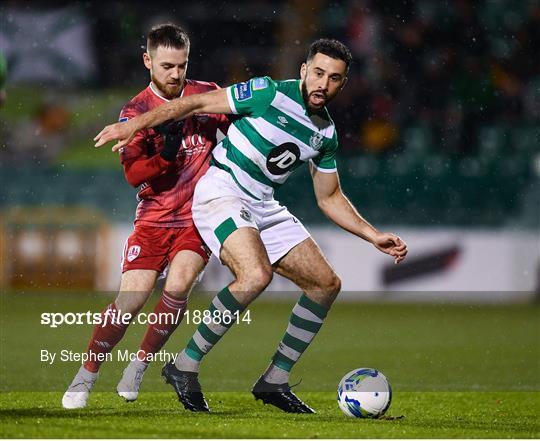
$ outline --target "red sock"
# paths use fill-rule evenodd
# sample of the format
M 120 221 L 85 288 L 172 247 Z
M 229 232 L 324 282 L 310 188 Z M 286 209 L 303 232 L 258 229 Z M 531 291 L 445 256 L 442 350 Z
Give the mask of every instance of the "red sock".
M 154 354 L 160 350 L 167 341 L 169 337 L 179 325 L 183 317 L 187 303 L 187 299 L 183 300 L 178 300 L 171 296 L 168 292 L 164 290 L 162 295 L 154 310 L 154 318 L 157 323 L 153 324 L 149 324 L 138 354 L 139 358 L 143 361 L 147 361 L 147 354 Z
M 123 337 L 129 324 L 123 324 L 118 321 L 118 311 L 114 302 L 101 312 L 102 323 L 95 325 L 92 336 L 87 349 L 88 359 L 83 365 L 85 369 L 91 372 L 98 372 L 100 366 L 104 360 L 106 354 L 110 353 L 114 347 Z

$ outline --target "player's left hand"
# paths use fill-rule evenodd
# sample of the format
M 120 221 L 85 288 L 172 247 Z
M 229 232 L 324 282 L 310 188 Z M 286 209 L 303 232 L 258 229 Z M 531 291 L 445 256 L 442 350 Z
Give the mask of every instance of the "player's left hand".
M 136 129 L 132 127 L 131 120 L 108 125 L 93 139 L 96 141 L 95 147 L 100 147 L 110 141 L 119 141 L 112 147 L 112 151 L 116 151 L 128 144 L 134 137 L 137 131 Z
M 391 233 L 380 233 L 373 242 L 373 245 L 379 250 L 394 257 L 394 262 L 397 264 L 404 260 L 408 252 L 407 248 L 407 244 L 398 236 Z

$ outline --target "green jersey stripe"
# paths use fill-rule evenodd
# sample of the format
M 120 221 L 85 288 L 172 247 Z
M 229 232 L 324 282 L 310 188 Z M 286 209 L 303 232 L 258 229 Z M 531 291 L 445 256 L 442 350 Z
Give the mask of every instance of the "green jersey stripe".
M 273 197 L 274 189 L 283 184 L 296 168 L 311 159 L 316 168 L 325 172 L 336 172 L 335 154 L 338 144 L 336 130 L 326 108 L 316 112 L 310 112 L 304 103 L 299 80 L 275 81 L 268 77 L 261 77 L 233 85 L 226 89 L 227 98 L 232 112 L 243 116 L 231 126 L 224 141 L 213 150 L 213 157 L 219 167 L 229 172 L 237 184 L 252 198 L 266 200 Z
M 246 156 L 227 138 L 223 143 L 223 145 L 227 151 L 226 157 L 249 175 L 253 179 L 265 185 L 275 188 L 280 185 L 267 178 L 265 175 L 259 167 L 259 166 Z
M 211 163 L 211 165 L 215 166 L 229 173 L 235 182 L 239 187 L 242 191 L 252 198 L 256 200 L 261 200 L 260 198 L 254 195 L 241 185 L 240 183 L 232 171 L 229 167 L 219 162 L 214 158 L 212 158 Z
M 292 97 L 289 96 L 278 90 L 271 104 L 271 106 L 279 109 L 289 116 L 293 118 L 311 130 L 317 131 L 321 131 L 326 138 L 332 139 L 335 135 L 335 127 L 331 120 L 320 116 L 316 114 L 307 115 L 306 111 L 302 105 Z M 298 94 L 299 99 L 301 99 L 299 92 Z
M 278 128 L 281 130 L 286 130 L 288 134 L 298 139 L 307 146 L 311 145 L 310 140 L 313 138 L 314 132 L 318 134 L 318 132 L 306 126 L 290 116 L 273 106 L 270 106 L 262 117 L 273 126 Z M 332 141 L 329 139 L 325 139 L 321 133 L 321 143 L 319 148 L 322 147 L 325 141 Z
M 294 143 L 300 148 L 301 154 L 301 158 L 303 161 L 318 156 L 319 152 L 314 150 L 300 139 L 287 132 L 285 129 L 278 126 L 274 126 L 263 117 L 254 119 L 250 118 L 250 122 L 256 131 L 258 132 L 258 136 L 269 140 L 277 145 L 279 145 L 290 142 Z
M 227 167 L 227 171 L 230 173 L 237 184 L 248 194 L 258 200 L 265 199 L 273 195 L 274 191 L 273 187 L 264 184 L 252 178 L 248 173 L 248 172 L 242 169 L 234 162 L 227 157 L 227 151 L 222 142 L 215 147 L 213 151 L 213 160 L 220 164 L 220 168 L 225 169 L 223 166 Z
M 281 175 L 274 175 L 267 171 L 266 166 L 267 157 L 276 146 L 261 136 L 251 122 L 257 123 L 258 119 L 244 118 L 240 122 L 240 128 L 234 125 L 229 128 L 228 137 L 231 142 L 246 156 L 251 159 L 259 168 L 264 175 L 273 183 L 274 188 L 276 188 L 286 181 L 292 172 L 292 170 Z M 293 170 L 305 162 L 301 160 L 293 169 Z M 253 144 L 250 140 L 254 140 Z
M 272 149 L 276 147 L 276 145 L 260 135 L 259 133 L 251 123 L 254 119 L 247 117 L 245 117 L 231 125 L 229 129 L 228 136 L 229 138 L 233 137 L 232 142 L 237 143 L 237 139 L 238 134 L 237 131 L 244 135 L 244 136 L 255 149 L 265 157 L 269 154 Z

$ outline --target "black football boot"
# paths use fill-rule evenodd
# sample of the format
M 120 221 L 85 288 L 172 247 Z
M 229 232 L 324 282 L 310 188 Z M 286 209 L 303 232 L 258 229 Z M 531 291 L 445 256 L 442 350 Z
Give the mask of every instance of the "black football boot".
M 172 385 L 177 394 L 179 401 L 184 405 L 185 409 L 195 412 L 209 412 L 210 410 L 207 403 L 204 398 L 198 378 L 198 373 L 178 370 L 172 361 L 163 366 L 162 371 L 162 376 L 167 384 Z
M 261 400 L 265 405 L 270 404 L 288 413 L 315 413 L 315 411 L 299 399 L 291 390 L 291 388 L 288 383 L 278 384 L 267 383 L 261 376 L 253 387 L 252 392 L 256 400 Z

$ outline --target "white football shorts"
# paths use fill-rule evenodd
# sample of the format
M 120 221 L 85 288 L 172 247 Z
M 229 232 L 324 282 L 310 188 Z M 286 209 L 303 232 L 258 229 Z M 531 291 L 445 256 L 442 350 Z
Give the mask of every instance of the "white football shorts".
M 294 247 L 311 236 L 299 220 L 290 213 L 287 208 L 279 204 L 275 199 L 265 200 L 256 200 L 243 191 L 234 181 L 232 176 L 226 171 L 212 165 L 207 172 L 198 182 L 195 189 L 192 208 L 193 220 L 202 238 L 215 256 L 220 257 L 221 246 L 230 234 L 239 228 L 246 227 L 251 227 L 259 230 L 262 241 L 268 254 L 269 260 L 273 264 L 285 255 Z

